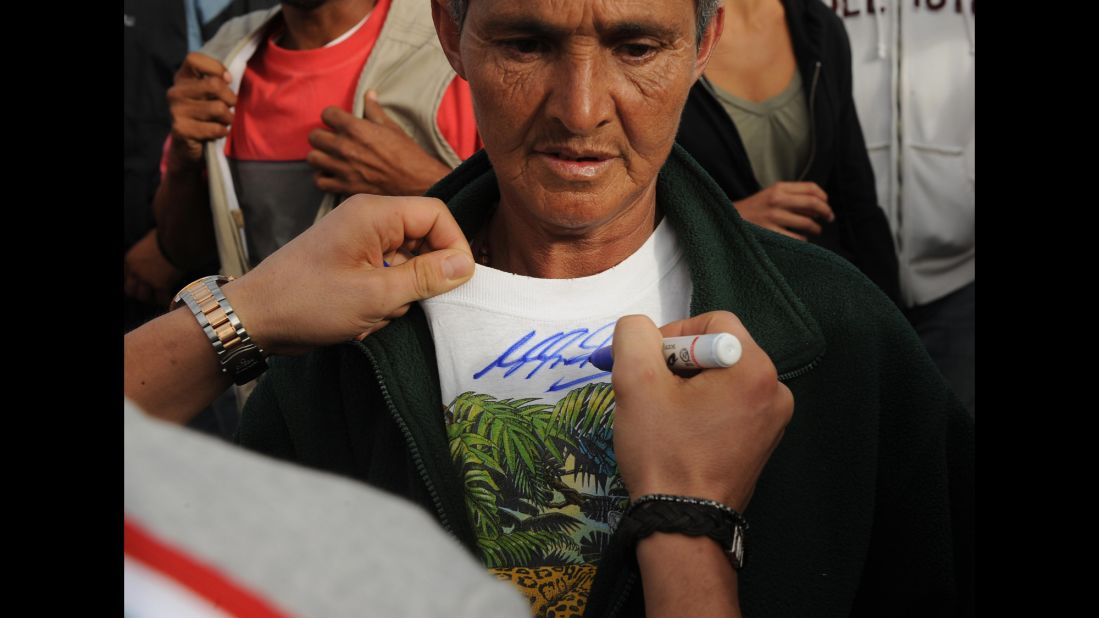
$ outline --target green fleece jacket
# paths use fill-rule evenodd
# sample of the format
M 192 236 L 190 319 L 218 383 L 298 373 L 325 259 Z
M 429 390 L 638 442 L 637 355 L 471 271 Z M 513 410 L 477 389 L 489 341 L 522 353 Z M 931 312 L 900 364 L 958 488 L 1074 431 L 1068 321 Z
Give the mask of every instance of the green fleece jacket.
M 685 248 L 693 280 L 692 314 L 722 309 L 734 312 L 773 361 L 796 401 L 793 418 L 761 476 L 748 509 L 747 562 L 739 577 L 740 604 L 747 616 L 921 616 L 966 615 L 973 613 L 974 423 L 948 388 L 896 306 L 853 266 L 829 252 L 743 222 L 720 189 L 678 145 L 658 176 L 657 201 Z M 478 552 L 457 469 L 450 459 L 433 341 L 423 312 L 416 306 L 404 317 L 364 340 L 321 349 L 303 357 L 275 359 L 250 399 L 240 422 L 239 439 L 244 446 L 278 457 L 365 481 L 421 503 L 472 552 Z M 464 163 L 428 193 L 445 200 L 469 237 L 486 222 L 499 198 L 496 178 L 483 151 Z M 613 541 L 601 561 L 586 615 L 643 616 L 643 589 L 631 556 Z

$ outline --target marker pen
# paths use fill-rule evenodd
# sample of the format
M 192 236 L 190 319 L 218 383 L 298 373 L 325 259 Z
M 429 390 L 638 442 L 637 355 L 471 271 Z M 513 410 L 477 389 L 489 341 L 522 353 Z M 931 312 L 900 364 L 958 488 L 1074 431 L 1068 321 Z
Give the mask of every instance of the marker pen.
M 676 370 L 683 370 L 730 367 L 740 359 L 742 347 L 736 336 L 730 333 L 714 333 L 710 334 L 663 338 L 663 354 L 669 368 Z M 608 345 L 593 352 L 590 357 L 591 364 L 604 371 L 612 371 L 613 364 L 612 347 Z

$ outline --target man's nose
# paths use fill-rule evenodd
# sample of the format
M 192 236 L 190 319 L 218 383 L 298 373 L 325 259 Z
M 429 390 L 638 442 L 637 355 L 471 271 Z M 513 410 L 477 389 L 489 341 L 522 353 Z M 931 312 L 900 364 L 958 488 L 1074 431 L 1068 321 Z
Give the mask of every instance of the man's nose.
M 615 107 L 611 91 L 613 81 L 608 69 L 608 62 L 600 53 L 585 53 L 565 54 L 559 61 L 554 77 L 554 83 L 550 85 L 551 93 L 547 110 L 552 118 L 561 122 L 569 132 L 578 135 L 589 135 L 613 120 Z

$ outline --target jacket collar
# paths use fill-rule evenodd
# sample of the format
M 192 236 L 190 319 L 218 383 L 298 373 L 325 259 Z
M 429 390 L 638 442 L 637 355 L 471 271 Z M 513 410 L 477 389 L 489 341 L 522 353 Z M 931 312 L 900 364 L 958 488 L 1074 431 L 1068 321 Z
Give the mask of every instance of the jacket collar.
M 687 153 L 676 143 L 658 178 L 657 199 L 686 251 L 693 282 L 691 313 L 697 314 L 720 309 L 734 312 L 775 364 L 780 376 L 806 368 L 825 351 L 825 342 L 816 321 L 767 256 L 757 237 L 758 231 L 740 218 L 721 189 Z M 488 220 L 498 203 L 499 193 L 495 175 L 484 151 L 480 151 L 429 191 L 428 195 L 445 200 L 467 237 L 473 237 Z
M 824 50 L 822 49 L 825 33 L 825 24 L 820 15 L 807 7 L 804 0 L 781 0 L 785 10 L 786 20 L 795 56 L 802 77 L 806 84 L 812 75 L 814 63 L 822 58 Z

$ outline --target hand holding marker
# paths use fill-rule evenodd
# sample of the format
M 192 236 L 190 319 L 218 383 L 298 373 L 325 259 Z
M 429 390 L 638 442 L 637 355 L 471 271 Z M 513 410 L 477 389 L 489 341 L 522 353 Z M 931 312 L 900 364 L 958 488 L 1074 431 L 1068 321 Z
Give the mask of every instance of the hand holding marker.
M 730 367 L 740 359 L 742 351 L 741 342 L 732 333 L 714 333 L 710 334 L 663 338 L 663 353 L 669 368 L 673 370 L 687 370 Z M 604 371 L 612 371 L 613 363 L 612 347 L 608 345 L 593 352 L 589 359 L 592 365 Z

